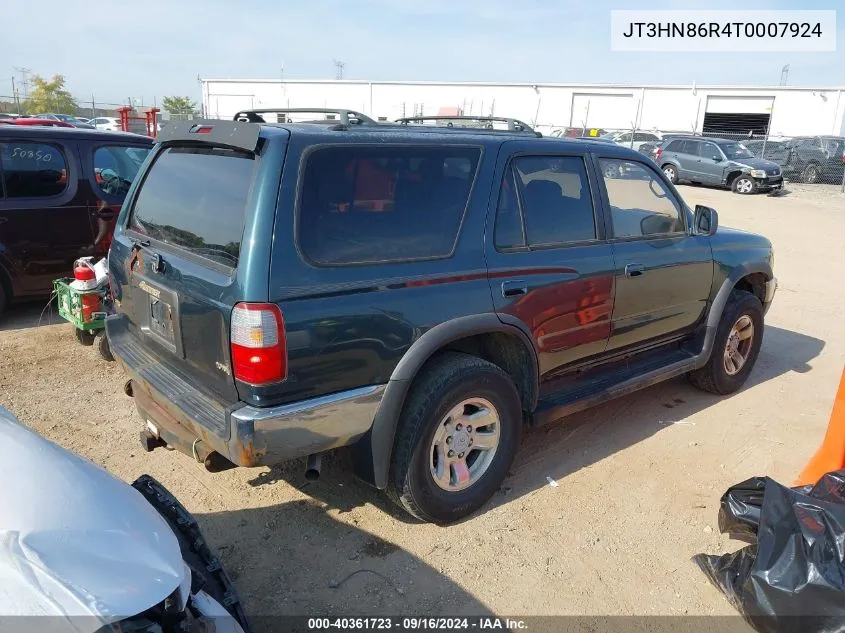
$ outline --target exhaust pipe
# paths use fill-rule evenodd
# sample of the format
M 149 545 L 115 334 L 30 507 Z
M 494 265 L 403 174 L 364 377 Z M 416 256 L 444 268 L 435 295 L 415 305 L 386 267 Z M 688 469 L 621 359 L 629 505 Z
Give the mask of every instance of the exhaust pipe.
M 205 467 L 208 472 L 215 473 L 221 472 L 235 467 L 235 464 L 216 451 L 212 451 L 204 458 L 203 462 Z
M 310 481 L 314 481 L 319 478 L 321 471 L 321 464 L 322 456 L 319 452 L 318 454 L 312 454 L 307 457 L 307 460 L 305 474 L 305 478 Z
M 131 379 L 126 381 L 124 385 L 124 393 L 129 397 L 134 397 L 133 385 L 133 381 Z

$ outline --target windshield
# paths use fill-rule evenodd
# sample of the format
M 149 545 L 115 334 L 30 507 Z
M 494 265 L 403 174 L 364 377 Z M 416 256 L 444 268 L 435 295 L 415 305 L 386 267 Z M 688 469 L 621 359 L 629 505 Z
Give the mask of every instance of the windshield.
M 720 145 L 720 147 L 728 159 L 753 158 L 756 156 L 743 145 L 739 143 L 731 143 Z
M 57 118 L 62 121 L 67 122 L 74 122 L 78 120 L 75 117 L 68 115 L 61 114 L 57 114 L 56 117 Z

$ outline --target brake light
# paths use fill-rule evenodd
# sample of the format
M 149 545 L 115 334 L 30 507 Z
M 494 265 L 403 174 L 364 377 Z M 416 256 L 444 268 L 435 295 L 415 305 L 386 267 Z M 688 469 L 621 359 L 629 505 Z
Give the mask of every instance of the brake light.
M 662 148 L 657 148 L 655 154 L 655 160 L 658 161 L 659 161 L 661 157 L 663 152 Z
M 194 125 L 189 131 L 189 133 L 204 134 L 208 134 L 212 132 L 213 126 L 205 125 Z
M 234 306 L 232 313 L 230 335 L 233 375 L 238 381 L 257 386 L 282 381 L 287 375 L 287 363 L 284 321 L 280 309 L 275 304 L 255 303 L 239 303 Z

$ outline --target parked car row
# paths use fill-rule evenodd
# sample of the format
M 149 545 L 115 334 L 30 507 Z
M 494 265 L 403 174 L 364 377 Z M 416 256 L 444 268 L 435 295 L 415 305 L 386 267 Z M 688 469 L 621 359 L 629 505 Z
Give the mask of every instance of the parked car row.
M 778 167 L 782 177 L 810 184 L 817 183 L 840 184 L 845 173 L 845 138 L 832 136 L 797 137 L 786 140 L 773 140 L 761 139 L 741 140 L 706 137 L 695 135 L 665 135 L 659 141 L 640 144 L 639 150 L 663 167 L 668 166 L 670 171 L 680 180 L 706 184 L 732 186 L 736 170 L 727 169 L 728 156 L 721 152 L 725 156 L 715 165 L 699 166 L 699 159 L 707 159 L 720 153 L 710 151 L 714 143 L 718 148 L 727 143 L 735 144 L 744 150 L 741 157 L 747 167 L 751 158 L 764 162 L 755 164 L 758 171 L 758 181 L 741 180 L 740 194 L 773 188 L 777 183 L 760 181 L 763 169 L 767 171 L 767 179 L 771 177 L 774 164 Z M 676 154 L 675 160 L 668 160 L 669 154 Z

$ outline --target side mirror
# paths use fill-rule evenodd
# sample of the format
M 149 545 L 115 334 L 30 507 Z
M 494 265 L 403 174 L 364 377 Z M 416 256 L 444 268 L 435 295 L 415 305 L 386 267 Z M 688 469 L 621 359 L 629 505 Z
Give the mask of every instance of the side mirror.
M 696 235 L 711 235 L 715 234 L 718 228 L 718 215 L 715 209 L 701 205 L 696 205 L 694 216 L 694 227 Z
M 714 156 L 712 157 L 713 161 L 717 163 L 722 162 L 722 157 L 718 156 Z

